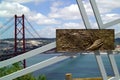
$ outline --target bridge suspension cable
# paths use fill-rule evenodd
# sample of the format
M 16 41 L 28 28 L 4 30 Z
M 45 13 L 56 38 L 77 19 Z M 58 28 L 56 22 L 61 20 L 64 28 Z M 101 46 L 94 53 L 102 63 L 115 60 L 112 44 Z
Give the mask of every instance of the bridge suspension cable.
M 30 31 L 27 27 L 25 27 L 26 30 L 34 39 L 35 37 Z
M 1 26 L 0 25 L 0 29 L 1 29 L 9 23 L 15 18 L 13 17 L 10 18 L 10 19 Z
M 13 27 L 10 27 L 14 24 L 12 24 L 6 28 L 2 31 L 1 31 L 0 35 L 2 35 L 3 34 L 11 28 Z
M 34 32 L 36 33 L 39 38 L 40 38 L 40 35 L 38 33 L 31 24 L 25 16 L 25 19 Z

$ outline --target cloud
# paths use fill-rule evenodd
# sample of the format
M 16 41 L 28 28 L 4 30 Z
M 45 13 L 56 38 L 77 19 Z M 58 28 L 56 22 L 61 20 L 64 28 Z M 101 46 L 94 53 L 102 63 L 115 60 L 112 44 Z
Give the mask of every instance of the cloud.
M 0 17 L 11 17 L 15 15 L 16 13 L 18 16 L 24 14 L 28 14 L 30 11 L 30 9 L 18 3 L 12 2 L 14 3 L 4 2 L 4 1 L 0 3 Z
M 41 20 L 43 19 L 39 19 L 37 23 L 37 24 L 42 25 L 51 25 L 56 24 L 60 24 L 61 22 L 54 19 L 46 18 L 45 19 Z
M 120 8 L 120 3 L 119 5 L 120 1 L 120 0 L 115 0 L 117 1 L 113 0 L 98 0 L 96 1 L 98 6 L 98 7 L 100 11 L 100 13 L 106 13 L 107 11 L 107 13 L 112 11 L 113 9 Z
M 58 29 L 84 29 L 84 27 L 83 23 L 75 22 L 74 21 L 74 20 L 78 20 L 79 18 L 81 21 L 81 14 L 80 16 L 79 10 L 77 4 L 71 4 L 64 7 L 63 8 L 63 3 L 59 1 L 58 2 L 54 2 L 51 7 L 50 6 L 51 11 L 48 15 L 49 18 L 57 19 L 61 19 L 62 20 L 61 23 L 64 23 L 57 26 L 56 24 L 56 27 L 50 26 L 48 26 L 41 30 L 39 31 L 41 32 L 40 35 L 45 37 L 52 38 L 56 36 L 55 32 L 57 28 Z M 117 12 L 113 12 L 113 10 L 118 8 L 119 10 L 120 6 L 119 4 L 120 2 L 119 0 L 116 1 L 112 0 L 108 1 L 110 0 L 97 0 L 98 7 L 103 21 L 104 23 L 120 18 L 119 14 Z M 86 10 L 89 17 L 92 16 L 93 18 L 94 14 L 93 16 L 93 10 L 92 12 L 91 6 L 89 2 L 84 2 L 84 5 Z M 98 29 L 98 26 L 96 22 L 91 19 L 90 23 L 91 23 L 93 29 Z M 73 20 L 73 22 L 67 22 L 64 20 Z M 115 6 L 110 6 L 113 5 Z M 44 34 L 45 33 L 47 34 Z
M 21 16 L 23 14 L 29 19 L 37 23 L 38 24 L 43 25 L 58 24 L 61 22 L 54 19 L 55 18 L 50 18 L 40 13 L 38 13 L 31 11 L 28 7 L 24 6 L 19 3 L 13 2 L 12 3 L 3 1 L 3 2 L 0 3 L 0 17 L 5 17 L 3 18 L 8 17 L 13 17 L 16 13 L 17 16 Z
M 61 28 L 66 29 L 84 29 L 85 28 L 83 24 L 84 23 L 79 23 L 71 22 L 67 22 L 69 23 L 65 23 L 61 26 L 64 26 Z
M 20 3 L 24 3 L 35 2 L 37 4 L 41 2 L 47 1 L 45 0 L 5 0 L 3 1 L 9 2 L 13 2 Z
M 101 17 L 104 23 L 106 23 L 117 19 L 120 18 L 119 14 L 120 13 L 115 11 L 115 10 L 119 10 L 120 8 L 120 4 L 119 6 L 120 0 L 115 0 L 117 1 L 111 0 L 96 0 L 99 11 L 101 15 Z
M 85 11 L 86 11 L 88 16 L 93 16 L 93 11 L 91 6 L 89 2 L 87 2 L 83 1 L 84 7 L 85 7 Z
M 51 26 L 47 26 L 49 27 L 46 27 L 38 31 L 40 36 L 42 37 L 49 38 L 55 38 L 56 36 L 56 28 Z
M 81 16 L 79 11 L 78 6 L 77 4 L 73 4 L 63 7 L 61 7 L 63 3 L 61 2 L 54 2 L 51 7 L 50 6 L 51 12 L 49 14 L 50 17 L 54 18 L 58 18 L 68 20 L 74 20 L 81 19 Z M 101 16 L 107 14 L 112 14 L 114 9 L 120 8 L 119 2 L 120 2 L 119 0 L 116 1 L 112 0 L 108 1 L 110 0 L 97 0 L 96 3 L 97 1 L 98 8 L 100 12 Z M 93 11 L 89 2 L 90 1 L 83 1 L 84 5 L 85 8 L 88 15 L 89 16 L 94 16 Z M 115 6 L 110 6 L 113 5 Z
M 35 10 L 33 11 L 28 7 L 24 5 L 21 4 L 23 3 L 36 2 L 36 4 L 43 1 L 48 1 L 46 0 L 5 0 L 0 3 L 0 17 L 5 17 L 3 18 L 10 17 L 14 16 L 14 14 L 20 15 L 25 14 L 25 15 L 28 19 L 29 20 L 45 27 L 41 29 L 36 28 L 39 30 L 39 34 L 43 37 L 55 37 L 55 30 L 58 29 L 76 29 L 81 29 L 85 28 L 82 22 L 82 20 L 78 7 L 78 5 L 74 3 L 75 4 L 69 4 L 65 5 L 66 3 L 65 1 L 61 2 L 60 0 L 48 0 L 53 2 L 51 6 L 50 6 L 50 10 L 51 10 L 49 13 L 43 14 Z M 104 23 L 110 21 L 120 18 L 119 14 L 117 12 L 113 12 L 113 10 L 118 8 L 119 9 L 120 7 L 119 2 L 120 4 L 120 0 L 115 0 L 117 1 L 111 0 L 97 0 L 98 7 L 100 11 L 102 19 Z M 92 10 L 89 2 L 84 1 L 84 5 L 86 9 L 87 13 L 90 19 L 92 17 L 93 19 L 93 12 Z M 91 19 L 92 28 L 97 28 L 97 26 L 96 22 Z M 49 9 L 49 8 L 45 8 L 48 9 Z M 115 6 L 112 6 L 113 5 Z
M 61 22 L 57 20 L 53 19 L 55 18 L 50 18 L 40 13 L 33 13 L 33 15 L 29 16 L 29 18 L 30 20 L 35 22 L 40 25 L 47 25 L 60 24 Z
M 54 3 L 53 1 L 52 7 L 58 7 L 63 5 L 64 3 L 60 1 L 55 1 Z
M 51 38 L 55 38 L 56 36 L 56 29 L 84 29 L 83 23 L 79 23 L 69 22 L 67 23 L 65 23 L 61 25 L 55 27 L 51 26 L 48 26 L 40 30 L 38 30 L 39 33 L 41 37 Z
M 58 6 L 53 6 L 56 4 L 54 3 L 53 2 L 54 5 L 52 6 L 51 7 L 51 13 L 49 13 L 49 17 L 55 18 L 66 19 L 72 20 L 76 19 L 80 19 L 81 18 L 78 7 L 76 4 L 72 4 L 63 8 L 61 8 Z
M 120 15 L 116 13 L 111 13 L 107 14 L 103 14 L 102 17 L 103 22 L 106 23 L 120 18 Z
M 100 14 L 100 15 L 102 19 L 103 23 L 106 23 L 117 19 L 120 18 L 119 14 L 120 12 L 119 11 L 120 7 L 119 2 L 120 4 L 120 0 L 115 0 L 117 1 L 111 0 L 95 0 L 97 4 Z M 83 1 L 86 11 L 89 17 L 89 19 L 92 17 L 91 21 L 93 20 L 94 16 L 91 6 L 89 2 L 90 1 Z M 95 21 L 93 24 L 93 21 L 92 24 L 97 25 Z M 96 27 L 94 26 L 93 28 L 96 28 L 97 26 Z
M 34 0 L 5 0 L 3 1 L 10 2 L 14 2 L 21 3 L 25 3 L 33 1 Z

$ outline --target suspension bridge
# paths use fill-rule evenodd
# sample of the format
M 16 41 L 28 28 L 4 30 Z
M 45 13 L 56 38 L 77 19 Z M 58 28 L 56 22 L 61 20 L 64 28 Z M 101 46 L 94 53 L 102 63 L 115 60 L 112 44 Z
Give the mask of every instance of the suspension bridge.
M 7 53 L 8 52 L 11 50 L 13 51 L 7 54 L 4 54 L 4 53 L 0 55 L 0 60 L 2 61 L 13 57 L 24 53 L 26 52 L 26 43 L 25 34 L 27 30 L 28 34 L 29 34 L 34 38 L 35 38 L 34 34 L 30 31 L 29 30 L 26 24 L 24 23 L 27 23 L 30 28 L 35 32 L 39 39 L 40 37 L 40 35 L 38 33 L 30 23 L 24 15 L 24 14 L 21 16 L 19 16 L 15 15 L 13 19 L 13 17 L 9 20 L 0 28 L 1 30 L 1 35 L 5 34 L 10 28 L 14 29 L 14 34 L 13 32 L 14 36 L 13 41 L 14 43 L 12 47 L 13 48 L 7 49 Z M 11 26 L 8 25 L 10 22 L 13 23 L 12 21 L 14 21 L 14 25 L 9 25 Z M 24 59 L 24 69 L 26 66 L 25 60 Z M 1 40 L 2 41 L 5 39 Z M 13 27 L 15 28 L 12 28 Z
M 39 54 L 47 51 L 52 49 L 56 47 L 56 42 L 53 42 L 49 44 L 43 46 L 33 50 L 26 52 L 25 47 L 25 30 L 29 32 L 32 36 L 34 36 L 25 25 L 25 20 L 38 36 L 40 37 L 39 35 L 34 28 L 28 21 L 26 17 L 24 15 L 20 16 L 15 15 L 13 19 L 12 17 L 7 23 L 6 21 L 5 25 L 14 19 L 15 24 L 14 25 L 14 48 L 13 46 L 14 52 L 9 55 L 13 57 L 11 58 L 0 62 L 0 68 L 10 65 L 19 61 L 23 61 L 24 63 L 24 69 L 20 70 L 5 76 L 1 77 L 0 80 L 11 80 L 24 75 L 28 73 L 34 72 L 35 71 L 39 69 L 41 69 L 45 67 L 56 63 L 63 60 L 70 58 L 70 56 L 61 55 L 53 57 L 44 61 L 40 62 L 29 67 L 26 67 L 25 63 L 25 59 L 26 59 Z M 109 79 L 108 78 L 106 71 L 104 67 L 102 59 L 99 51 L 95 51 L 94 53 L 95 53 L 96 60 L 98 64 L 103 80 L 119 80 L 120 78 L 119 72 L 118 69 L 116 62 L 114 58 L 114 55 L 112 51 L 108 51 L 108 56 L 111 63 L 112 69 L 113 67 L 114 76 Z M 98 29 L 106 29 L 106 28 L 120 23 L 120 19 L 115 20 L 111 22 L 104 24 L 103 23 L 101 18 L 100 15 L 99 11 L 96 4 L 95 0 L 89 0 L 92 7 L 92 9 L 94 13 L 96 21 L 98 25 Z M 88 16 L 84 7 L 84 3 L 83 5 L 82 0 L 76 0 L 80 11 L 80 13 L 82 17 L 82 19 L 86 28 L 86 29 L 90 29 L 92 28 L 89 21 Z M 20 52 L 18 48 L 19 42 L 22 42 L 22 46 L 21 49 L 22 49 Z M 3 34 L 9 29 L 11 28 L 9 27 L 5 29 L 2 33 Z M 117 33 L 116 36 L 119 36 L 120 34 L 120 33 Z

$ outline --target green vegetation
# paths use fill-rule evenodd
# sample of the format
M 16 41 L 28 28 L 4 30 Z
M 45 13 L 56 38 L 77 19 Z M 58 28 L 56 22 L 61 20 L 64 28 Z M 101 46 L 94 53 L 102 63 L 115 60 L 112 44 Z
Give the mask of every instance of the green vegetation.
M 0 68 L 0 77 L 4 76 L 19 70 L 23 69 L 22 64 L 21 66 L 21 62 L 20 62 L 13 64 L 13 65 L 2 68 Z M 46 76 L 45 75 L 41 75 L 37 78 L 33 76 L 33 75 L 29 73 L 30 74 L 27 74 L 23 76 L 19 77 L 13 80 L 46 80 Z

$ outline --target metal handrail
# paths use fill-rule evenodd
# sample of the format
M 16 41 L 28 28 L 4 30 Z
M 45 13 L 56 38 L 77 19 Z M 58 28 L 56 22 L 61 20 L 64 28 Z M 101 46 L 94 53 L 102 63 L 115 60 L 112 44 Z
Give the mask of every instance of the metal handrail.
M 52 42 L 52 43 L 46 45 L 36 49 L 30 51 L 25 53 L 12 58 L 5 60 L 0 62 L 0 68 L 4 67 L 9 65 L 23 60 L 31 57 L 44 52 L 52 49 L 56 47 L 56 42 Z

